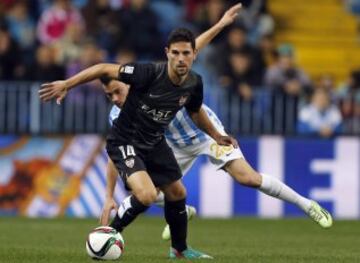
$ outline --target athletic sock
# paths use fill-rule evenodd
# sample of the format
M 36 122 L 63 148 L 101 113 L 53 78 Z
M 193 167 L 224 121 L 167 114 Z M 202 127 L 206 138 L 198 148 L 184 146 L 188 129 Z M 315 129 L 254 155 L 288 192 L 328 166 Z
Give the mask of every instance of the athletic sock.
M 311 205 L 311 200 L 308 199 L 302 196 L 276 178 L 265 174 L 261 174 L 262 176 L 262 183 L 259 189 L 262 192 L 273 197 L 286 201 L 290 202 L 296 205 L 306 213 L 309 209 Z
M 181 252 L 187 249 L 187 245 L 186 241 L 187 235 L 187 216 L 185 204 L 185 199 L 177 201 L 169 201 L 165 200 L 165 208 L 164 210 L 165 214 L 165 218 L 170 227 L 171 238 L 172 242 L 172 247 L 179 252 Z
M 158 194 L 156 201 L 155 200 L 154 204 L 162 208 L 164 208 L 165 204 L 165 198 L 163 192 L 160 191 Z M 189 219 L 190 213 L 190 207 L 192 206 L 186 205 L 186 210 L 188 219 Z
M 118 232 L 122 232 L 124 228 L 128 225 L 141 213 L 147 210 L 149 207 L 142 204 L 135 196 L 131 195 L 131 196 L 126 197 L 121 204 L 117 212 L 115 217 L 110 225 L 112 227 L 118 231 Z

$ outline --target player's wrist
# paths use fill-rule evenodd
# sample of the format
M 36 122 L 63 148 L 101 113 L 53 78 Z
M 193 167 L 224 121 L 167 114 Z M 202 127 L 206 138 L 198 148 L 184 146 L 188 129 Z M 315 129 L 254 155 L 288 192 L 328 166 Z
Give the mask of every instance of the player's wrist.
M 105 200 L 108 201 L 112 201 L 113 199 L 113 194 L 111 193 L 107 193 L 105 197 Z
M 64 80 L 64 91 L 67 92 L 71 89 L 71 86 L 68 80 Z
M 217 30 L 222 30 L 225 26 L 226 28 L 226 23 L 223 21 L 221 20 L 217 22 L 214 26 Z

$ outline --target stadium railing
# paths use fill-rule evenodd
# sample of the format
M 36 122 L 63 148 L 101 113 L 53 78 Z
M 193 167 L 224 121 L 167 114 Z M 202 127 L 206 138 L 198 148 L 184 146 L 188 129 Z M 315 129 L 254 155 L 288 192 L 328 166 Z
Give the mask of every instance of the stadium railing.
M 93 92 L 93 90 L 88 90 L 84 89 L 72 96 L 72 94 L 67 97 L 60 106 L 53 101 L 44 103 L 40 101 L 38 91 L 40 87 L 40 83 L 28 82 L 0 82 L 0 134 L 62 134 L 85 133 L 105 133 L 108 128 L 108 117 L 109 103 L 101 92 Z
M 70 93 L 60 106 L 53 101 L 44 103 L 40 102 L 38 92 L 41 84 L 32 82 L 0 82 L 0 134 L 58 134 L 91 133 L 105 134 L 108 129 L 109 125 L 107 116 L 111 106 L 102 92 L 84 88 Z M 206 90 L 205 103 L 216 112 L 227 130 L 232 134 L 239 135 L 277 134 L 286 135 L 297 135 L 296 126 L 298 109 L 304 101 L 291 97 L 286 97 L 282 94 L 274 93 L 265 88 L 256 88 L 252 100 L 245 101 L 228 90 L 219 88 Z

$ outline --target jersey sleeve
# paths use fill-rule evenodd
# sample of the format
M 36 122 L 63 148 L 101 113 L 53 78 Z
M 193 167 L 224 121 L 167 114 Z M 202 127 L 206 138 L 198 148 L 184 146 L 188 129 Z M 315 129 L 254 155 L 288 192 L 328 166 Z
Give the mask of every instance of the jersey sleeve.
M 115 105 L 113 105 L 109 114 L 109 120 L 110 126 L 112 126 L 114 121 L 116 120 L 114 119 L 117 119 L 121 111 L 120 108 L 119 108 Z
M 202 105 L 203 101 L 203 84 L 202 80 L 200 76 L 198 76 L 198 79 L 197 84 L 194 89 L 192 93 L 189 101 L 185 106 L 186 109 L 191 112 L 198 112 L 200 109 Z
M 155 65 L 152 63 L 129 63 L 124 65 L 123 65 L 119 68 L 119 72 L 118 79 L 119 80 L 131 86 L 131 89 L 139 89 L 143 88 L 147 86 L 152 82 L 155 77 Z

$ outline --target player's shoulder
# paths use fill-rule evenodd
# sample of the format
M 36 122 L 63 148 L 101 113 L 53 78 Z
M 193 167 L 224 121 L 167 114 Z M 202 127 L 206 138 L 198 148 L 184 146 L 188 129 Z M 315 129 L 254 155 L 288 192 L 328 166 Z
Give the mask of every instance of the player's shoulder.
M 161 78 L 166 76 L 167 72 L 167 63 L 163 61 L 159 62 L 154 62 L 152 63 L 154 71 L 155 79 L 160 80 Z
M 188 79 L 189 82 L 196 86 L 203 85 L 203 83 L 202 78 L 200 74 L 193 70 L 190 70 L 189 74 Z

